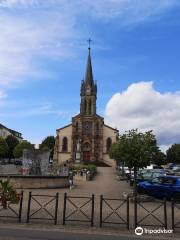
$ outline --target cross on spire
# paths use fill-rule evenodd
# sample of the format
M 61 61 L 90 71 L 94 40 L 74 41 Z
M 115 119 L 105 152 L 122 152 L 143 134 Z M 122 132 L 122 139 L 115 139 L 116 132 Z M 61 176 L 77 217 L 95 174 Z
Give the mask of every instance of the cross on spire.
M 88 49 L 90 50 L 91 48 L 91 43 L 92 41 L 90 37 L 87 41 L 89 45 Z

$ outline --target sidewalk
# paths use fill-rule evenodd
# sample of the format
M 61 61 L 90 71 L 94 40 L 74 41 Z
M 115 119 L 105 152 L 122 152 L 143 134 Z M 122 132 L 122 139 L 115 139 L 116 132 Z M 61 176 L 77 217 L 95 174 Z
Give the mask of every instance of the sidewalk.
M 179 240 L 180 238 L 180 233 L 170 234 L 160 234 L 162 235 L 157 234 L 149 235 L 145 234 L 139 237 L 131 230 L 131 231 L 121 229 L 105 228 L 101 228 L 81 226 L 70 226 L 55 225 L 57 226 L 38 224 L 0 224 L 0 231 L 1 233 L 1 229 L 22 230 L 34 230 L 48 232 L 58 232 L 82 234 L 97 235 L 103 235 L 108 236 L 106 235 L 114 236 L 135 237 L 135 239 L 150 239 L 154 240 L 159 239 L 168 240 L 172 239 L 175 240 Z

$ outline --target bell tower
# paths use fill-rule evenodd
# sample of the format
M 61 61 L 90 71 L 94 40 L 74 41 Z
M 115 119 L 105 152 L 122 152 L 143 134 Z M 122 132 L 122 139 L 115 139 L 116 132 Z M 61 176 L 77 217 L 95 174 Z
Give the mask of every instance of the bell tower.
M 88 52 L 89 50 L 88 56 L 86 69 L 85 76 L 84 80 L 82 80 L 81 85 L 81 90 L 80 94 L 81 98 L 80 111 L 81 115 L 91 116 L 96 115 L 96 108 L 97 90 L 97 85 L 94 81 L 93 76 L 92 66 L 91 59 L 91 49 L 89 45 Z
M 85 74 L 84 78 L 81 83 L 80 96 L 81 97 L 80 104 L 80 114 L 79 114 L 72 118 L 72 140 L 73 138 L 72 145 L 73 152 L 72 154 L 72 158 L 74 162 L 83 162 L 87 163 L 102 160 L 103 156 L 102 157 L 103 147 L 103 129 L 104 119 L 98 115 L 97 115 L 96 111 L 97 89 L 97 85 L 93 78 L 93 74 L 91 56 L 91 51 L 90 44 L 91 40 L 88 40 L 89 44 L 88 51 L 88 55 L 86 67 Z

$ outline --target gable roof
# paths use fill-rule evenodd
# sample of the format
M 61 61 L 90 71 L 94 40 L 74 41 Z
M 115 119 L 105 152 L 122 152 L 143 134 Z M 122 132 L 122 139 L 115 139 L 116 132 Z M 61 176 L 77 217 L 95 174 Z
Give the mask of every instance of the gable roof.
M 112 128 L 111 126 L 104 124 L 104 126 L 113 130 L 119 133 L 119 130 L 115 128 Z
M 55 130 L 58 131 L 59 131 L 63 129 L 71 126 L 73 124 L 69 124 L 65 126 L 58 129 Z
M 11 134 L 16 136 L 19 135 L 18 137 L 21 138 L 23 137 L 21 135 L 23 134 L 19 132 L 11 129 L 9 128 L 8 128 L 2 124 L 0 122 L 0 127 L 1 129 L 5 129 L 11 133 Z

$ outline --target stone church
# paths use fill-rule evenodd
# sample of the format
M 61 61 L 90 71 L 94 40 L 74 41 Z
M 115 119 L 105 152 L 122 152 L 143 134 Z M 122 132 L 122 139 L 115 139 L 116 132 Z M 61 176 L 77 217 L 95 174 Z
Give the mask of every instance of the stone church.
M 104 118 L 100 116 L 96 113 L 97 87 L 97 85 L 93 78 L 93 73 L 91 59 L 91 50 L 89 46 L 88 51 L 88 56 L 85 77 L 81 84 L 80 94 L 81 98 L 80 107 L 80 113 L 72 118 L 72 122 L 68 125 L 63 127 L 56 130 L 57 134 L 55 146 L 54 156 L 54 160 L 58 162 L 58 164 L 62 164 L 66 162 L 81 163 L 90 163 L 102 161 L 110 165 L 114 165 L 114 160 L 110 158 L 108 153 L 112 143 L 116 142 L 119 134 L 118 130 L 113 128 L 109 126 L 104 123 Z

